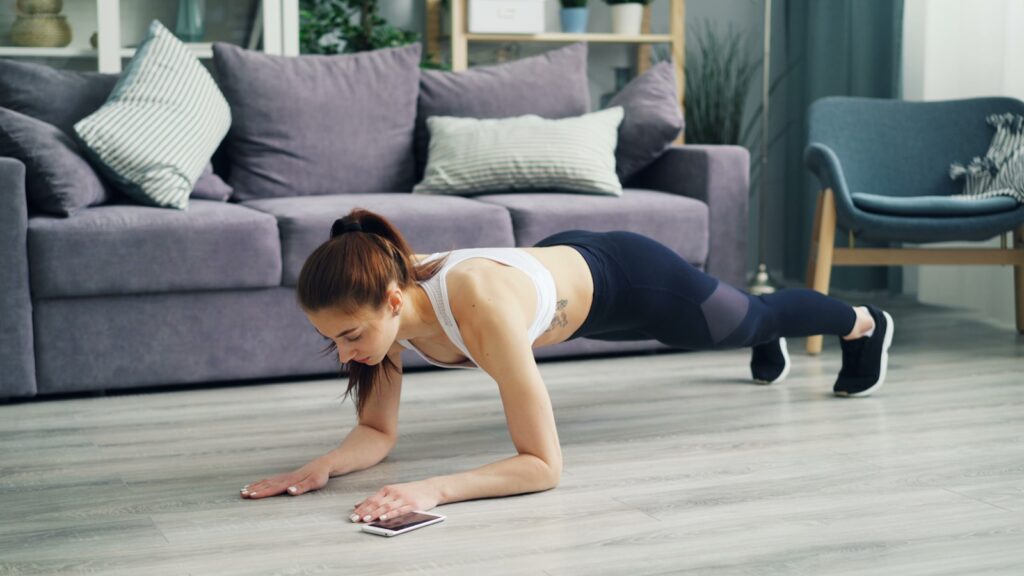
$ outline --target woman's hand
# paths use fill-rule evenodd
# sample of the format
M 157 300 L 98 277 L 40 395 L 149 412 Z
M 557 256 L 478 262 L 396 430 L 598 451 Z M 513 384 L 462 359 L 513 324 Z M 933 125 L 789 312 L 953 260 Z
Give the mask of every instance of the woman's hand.
M 438 505 L 439 497 L 436 488 L 426 481 L 412 482 L 385 486 L 372 496 L 355 505 L 354 513 L 349 518 L 354 522 L 367 522 L 379 519 L 386 520 L 414 510 L 430 510 Z
M 325 486 L 329 478 L 330 470 L 330 465 L 321 459 L 317 459 L 294 471 L 263 479 L 243 487 L 240 494 L 244 498 L 252 498 L 257 499 L 276 495 L 286 492 L 291 495 L 296 496 L 312 490 L 316 490 Z

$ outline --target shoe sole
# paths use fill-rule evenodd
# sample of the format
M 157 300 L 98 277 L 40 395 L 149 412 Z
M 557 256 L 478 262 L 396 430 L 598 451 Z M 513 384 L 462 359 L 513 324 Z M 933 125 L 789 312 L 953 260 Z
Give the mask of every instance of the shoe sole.
M 768 385 L 780 382 L 784 380 L 790 371 L 791 363 L 785 338 L 779 338 L 780 346 L 785 362 L 784 368 L 778 377 L 770 381 L 757 379 L 753 379 L 753 383 L 760 385 Z
M 888 350 L 891 344 L 894 331 L 894 323 L 890 315 L 885 311 L 882 312 L 887 322 L 887 331 L 883 343 L 881 366 L 879 378 L 876 383 L 864 390 L 856 393 L 851 393 L 839 392 L 834 394 L 841 397 L 866 397 L 881 388 L 884 383 L 887 371 L 888 357 Z

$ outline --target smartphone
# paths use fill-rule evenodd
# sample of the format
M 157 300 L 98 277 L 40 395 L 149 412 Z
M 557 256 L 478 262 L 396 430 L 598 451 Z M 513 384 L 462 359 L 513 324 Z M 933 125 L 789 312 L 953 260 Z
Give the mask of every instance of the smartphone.
M 421 511 L 411 511 L 403 515 L 385 520 L 381 520 L 368 524 L 362 526 L 362 531 L 387 537 L 395 536 L 426 526 L 443 521 L 446 517 L 443 515 L 429 513 Z

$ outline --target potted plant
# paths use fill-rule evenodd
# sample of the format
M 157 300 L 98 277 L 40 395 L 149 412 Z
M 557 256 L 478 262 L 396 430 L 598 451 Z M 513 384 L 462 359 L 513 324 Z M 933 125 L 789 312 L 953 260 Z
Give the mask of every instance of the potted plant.
M 605 2 L 611 6 L 612 14 L 612 28 L 614 33 L 628 35 L 640 35 L 641 29 L 644 5 L 647 4 L 648 0 L 605 0 Z
M 560 0 L 561 4 L 561 23 L 562 31 L 566 33 L 585 33 L 587 28 L 588 12 L 587 4 L 588 0 Z

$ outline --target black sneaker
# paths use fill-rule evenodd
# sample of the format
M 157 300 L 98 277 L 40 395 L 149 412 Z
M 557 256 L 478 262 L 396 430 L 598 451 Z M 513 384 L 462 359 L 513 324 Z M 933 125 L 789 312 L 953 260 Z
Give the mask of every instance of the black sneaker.
M 791 365 L 785 338 L 780 338 L 771 342 L 752 347 L 750 366 L 754 383 L 764 385 L 780 382 L 787 376 Z
M 860 397 L 867 396 L 881 387 L 885 380 L 888 361 L 888 350 L 891 344 L 894 330 L 893 320 L 888 313 L 872 305 L 867 305 L 868 309 L 875 321 L 875 328 L 872 335 L 854 340 L 845 340 L 840 337 L 842 352 L 842 367 L 834 386 L 834 395 L 846 397 Z

